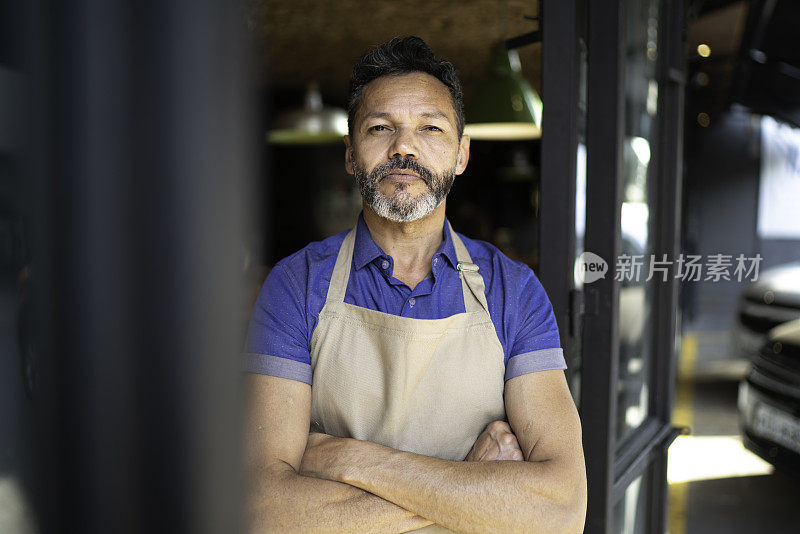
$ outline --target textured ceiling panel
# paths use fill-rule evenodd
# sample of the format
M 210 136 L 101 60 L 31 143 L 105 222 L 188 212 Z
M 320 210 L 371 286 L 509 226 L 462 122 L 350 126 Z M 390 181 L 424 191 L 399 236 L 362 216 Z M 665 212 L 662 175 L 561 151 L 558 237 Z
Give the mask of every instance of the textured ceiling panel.
M 492 45 L 505 39 L 538 29 L 538 23 L 523 17 L 537 15 L 537 0 L 486 0 L 436 1 L 410 0 L 402 2 L 367 0 L 318 1 L 304 0 L 251 0 L 249 7 L 249 24 L 256 36 L 261 49 L 260 77 L 270 89 L 299 89 L 312 80 L 318 81 L 325 96 L 330 102 L 342 104 L 346 98 L 347 84 L 355 59 L 369 48 L 396 36 L 417 35 L 423 38 L 439 57 L 451 60 L 458 68 L 467 96 L 475 82 L 483 76 Z M 519 49 L 525 77 L 539 90 L 541 83 L 541 45 L 536 43 Z
M 688 33 L 688 50 L 690 62 L 690 70 L 692 74 L 693 104 L 701 107 L 703 112 L 708 113 L 714 118 L 726 110 L 730 103 L 730 95 L 734 81 L 734 76 L 738 61 L 742 37 L 748 12 L 748 5 L 746 1 L 738 1 L 704 13 L 697 18 L 689 22 Z M 704 43 L 710 47 L 710 56 L 705 58 L 698 55 L 697 46 Z
M 709 45 L 712 55 L 733 56 L 738 55 L 748 11 L 748 5 L 746 1 L 741 1 L 708 13 L 692 21 L 689 25 L 689 43 L 690 55 L 695 54 L 697 46 L 702 43 Z

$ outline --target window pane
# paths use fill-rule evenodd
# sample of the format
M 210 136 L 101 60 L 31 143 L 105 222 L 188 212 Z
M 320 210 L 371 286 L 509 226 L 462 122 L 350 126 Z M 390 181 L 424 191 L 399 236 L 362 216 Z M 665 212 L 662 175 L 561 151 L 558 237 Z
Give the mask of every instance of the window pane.
M 617 437 L 621 439 L 628 435 L 644 421 L 648 414 L 649 387 L 651 372 L 651 341 L 650 318 L 652 303 L 652 285 L 659 279 L 658 274 L 649 281 L 652 244 L 649 225 L 655 168 L 651 156 L 651 149 L 657 146 L 658 83 L 656 78 L 659 0 L 626 0 L 625 117 L 625 138 L 623 144 L 623 183 L 621 217 L 621 254 L 616 260 L 615 274 L 621 283 L 619 302 L 619 367 L 617 425 Z
M 647 526 L 649 519 L 649 510 L 648 501 L 651 482 L 651 471 L 649 468 L 645 473 L 636 479 L 629 485 L 621 499 L 614 506 L 612 520 L 612 534 L 637 534 L 647 532 Z
M 578 81 L 578 121 L 576 162 L 575 225 L 575 253 L 574 290 L 583 291 L 583 280 L 580 274 L 580 258 L 585 249 L 586 203 L 587 173 L 587 156 L 586 131 L 588 104 L 588 51 L 585 39 L 582 35 L 578 41 L 579 60 Z M 574 336 L 572 341 L 574 345 L 570 351 L 571 360 L 567 362 L 570 387 L 577 404 L 580 405 L 580 393 L 582 341 L 582 336 Z M 585 20 L 581 17 L 583 27 L 581 33 L 586 33 Z

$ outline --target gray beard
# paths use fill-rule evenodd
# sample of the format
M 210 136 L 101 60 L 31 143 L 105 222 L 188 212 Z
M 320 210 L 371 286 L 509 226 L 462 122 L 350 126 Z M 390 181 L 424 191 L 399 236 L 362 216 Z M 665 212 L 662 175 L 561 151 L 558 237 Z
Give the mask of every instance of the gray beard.
M 396 222 L 409 222 L 418 220 L 427 215 L 441 205 L 449 192 L 455 179 L 456 171 L 455 166 L 451 171 L 436 175 L 412 159 L 407 157 L 392 160 L 377 167 L 369 173 L 357 165 L 352 157 L 355 178 L 364 202 L 369 206 L 381 217 Z M 420 176 L 428 187 L 427 191 L 415 197 L 408 192 L 408 184 L 402 183 L 395 184 L 393 194 L 387 196 L 381 193 L 378 186 L 381 179 L 396 170 L 411 170 Z

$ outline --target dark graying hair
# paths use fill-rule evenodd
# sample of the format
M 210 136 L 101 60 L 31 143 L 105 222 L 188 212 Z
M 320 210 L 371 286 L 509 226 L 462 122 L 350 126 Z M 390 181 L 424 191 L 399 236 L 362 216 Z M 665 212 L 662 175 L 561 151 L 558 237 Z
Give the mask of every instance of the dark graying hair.
M 451 94 L 453 107 L 456 114 L 459 139 L 463 133 L 465 121 L 463 106 L 462 88 L 454 65 L 448 61 L 435 58 L 433 52 L 421 38 L 414 36 L 395 38 L 369 51 L 359 58 L 354 68 L 350 84 L 348 102 L 348 123 L 349 131 L 352 137 L 354 118 L 359 107 L 363 88 L 374 79 L 388 75 L 399 75 L 415 72 L 422 72 L 434 76 L 446 86 Z

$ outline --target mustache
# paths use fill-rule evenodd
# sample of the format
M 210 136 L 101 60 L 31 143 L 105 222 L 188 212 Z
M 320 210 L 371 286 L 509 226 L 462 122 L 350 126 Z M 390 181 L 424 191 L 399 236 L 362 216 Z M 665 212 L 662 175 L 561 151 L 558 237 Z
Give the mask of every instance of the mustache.
M 397 171 L 406 170 L 414 172 L 422 178 L 428 184 L 432 183 L 433 173 L 429 170 L 410 157 L 404 157 L 388 161 L 378 166 L 370 173 L 373 179 L 380 179 Z

